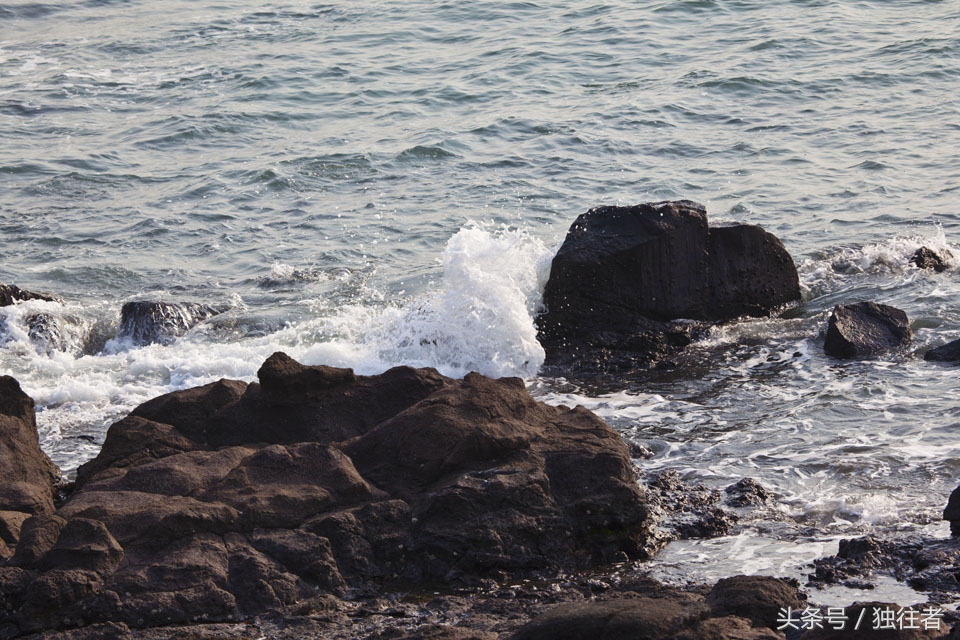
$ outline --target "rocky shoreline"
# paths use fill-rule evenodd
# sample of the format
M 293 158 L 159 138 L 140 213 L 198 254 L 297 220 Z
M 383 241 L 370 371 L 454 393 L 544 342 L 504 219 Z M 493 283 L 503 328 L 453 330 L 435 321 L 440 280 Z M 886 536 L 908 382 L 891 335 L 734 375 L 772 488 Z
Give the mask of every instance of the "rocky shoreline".
M 774 578 L 739 576 L 681 590 L 646 577 L 643 567 L 670 539 L 722 537 L 737 520 L 737 510 L 767 504 L 774 498 L 748 477 L 720 492 L 687 485 L 668 471 L 641 485 L 636 470 L 646 452 L 630 449 L 613 429 L 586 409 L 548 406 L 532 398 L 519 378 L 492 379 L 473 373 L 457 381 L 430 369 L 397 367 L 375 376 L 358 376 L 350 369 L 302 365 L 279 351 L 263 362 L 256 382 L 225 380 L 151 399 L 110 427 L 99 456 L 81 466 L 69 485 L 39 447 L 33 402 L 8 375 L 0 380 L 0 638 L 394 638 L 557 640 L 580 638 L 789 638 L 864 637 L 947 638 L 958 614 L 942 609 L 960 594 L 960 549 L 955 540 L 844 540 L 836 557 L 817 560 L 808 587 L 829 584 L 867 585 L 875 572 L 889 575 L 929 594 L 928 605 L 913 608 L 869 603 L 838 610 L 808 603 L 798 584 Z M 799 302 L 796 268 L 778 239 L 751 224 L 709 228 L 702 206 L 684 201 L 594 209 L 576 220 L 554 263 L 538 324 L 549 368 L 583 376 L 610 376 L 682 366 L 685 347 L 707 326 L 747 316 L 767 315 Z M 902 311 L 869 302 L 836 306 L 828 326 L 825 350 L 836 358 L 870 357 L 907 348 L 912 334 Z M 219 310 L 191 303 L 125 305 L 121 330 L 139 344 L 170 341 Z M 58 299 L 4 286 L 0 302 Z M 886 627 L 837 628 L 867 612 Z M 928 251 L 915 257 L 918 268 L 938 269 L 944 261 Z M 928 359 L 951 360 L 951 344 Z M 960 521 L 954 498 L 944 517 Z

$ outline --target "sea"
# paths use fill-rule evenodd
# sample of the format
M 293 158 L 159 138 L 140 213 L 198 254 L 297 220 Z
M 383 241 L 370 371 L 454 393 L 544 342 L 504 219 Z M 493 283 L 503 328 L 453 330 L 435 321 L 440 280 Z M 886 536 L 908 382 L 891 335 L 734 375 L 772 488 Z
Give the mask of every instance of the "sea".
M 449 1 L 19 0 L 0 4 L 0 282 L 58 296 L 63 302 L 31 301 L 0 309 L 0 373 L 13 375 L 35 400 L 41 445 L 68 476 L 97 453 L 110 424 L 153 396 L 225 378 L 253 381 L 263 359 L 280 350 L 307 364 L 332 364 L 373 375 L 397 364 L 436 368 L 446 375 L 520 376 L 535 397 L 550 404 L 585 405 L 649 455 L 635 460 L 641 479 L 674 471 L 687 483 L 719 491 L 748 476 L 775 495 L 769 506 L 746 514 L 727 537 L 675 542 L 647 565 L 652 576 L 686 585 L 744 572 L 804 578 L 813 559 L 834 553 L 840 538 L 908 534 L 948 537 L 940 512 L 960 479 L 960 386 L 957 367 L 923 361 L 923 351 L 960 337 L 960 10 L 952 0 L 623 0 Z M 758 223 L 781 239 L 799 269 L 804 301 L 781 317 L 746 320 L 717 327 L 691 349 L 703 355 L 697 367 L 658 378 L 592 384 L 541 373 L 544 354 L 533 327 L 552 258 L 574 218 L 593 207 L 684 198 L 703 203 L 712 223 Z M 838 361 L 823 354 L 823 334 L 833 306 L 863 300 L 893 305 L 908 313 L 915 335 L 910 351 L 863 361 Z M 223 311 L 170 342 L 138 345 L 119 332 L 120 307 L 134 300 L 205 303 Z M 868 598 L 923 602 L 925 595 L 880 577 Z M 949 258 L 943 274 L 919 270 L 909 259 L 923 245 Z M 31 335 L 30 319 L 40 314 L 59 323 L 57 341 Z M 810 596 L 827 603 L 863 599 L 848 590 Z

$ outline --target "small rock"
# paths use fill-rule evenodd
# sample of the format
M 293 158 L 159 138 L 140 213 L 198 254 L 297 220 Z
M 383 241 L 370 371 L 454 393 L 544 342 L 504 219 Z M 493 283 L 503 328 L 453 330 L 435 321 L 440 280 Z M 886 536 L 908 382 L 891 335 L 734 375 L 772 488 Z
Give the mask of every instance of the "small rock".
M 947 362 L 955 363 L 960 362 L 960 338 L 935 348 L 931 349 L 924 354 L 924 359 L 928 361 Z
M 904 348 L 910 344 L 912 333 L 906 313 L 896 308 L 872 302 L 860 302 L 849 305 L 837 305 L 834 309 L 829 321 L 824 348 L 827 354 L 834 357 L 844 359 L 875 356 Z
M 947 268 L 946 260 L 938 254 L 932 250 L 926 247 L 921 247 L 911 257 L 910 262 L 921 269 L 932 270 L 938 273 L 945 271 Z

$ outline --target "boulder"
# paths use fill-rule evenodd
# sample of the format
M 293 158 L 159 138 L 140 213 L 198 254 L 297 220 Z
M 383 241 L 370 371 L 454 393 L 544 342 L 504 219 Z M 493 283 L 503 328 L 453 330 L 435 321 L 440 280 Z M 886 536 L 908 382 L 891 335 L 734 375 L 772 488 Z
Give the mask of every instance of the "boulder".
M 944 258 L 929 248 L 924 246 L 918 249 L 913 255 L 909 261 L 919 269 L 930 270 L 940 273 L 947 269 L 947 264 Z
M 929 350 L 924 355 L 924 359 L 928 361 L 947 362 L 955 363 L 960 361 L 960 338 Z
M 696 336 L 696 325 L 672 322 L 679 319 L 720 323 L 743 316 L 763 316 L 800 299 L 799 279 L 793 261 L 777 237 L 752 224 L 709 228 L 704 206 L 687 200 L 643 204 L 629 207 L 609 206 L 594 208 L 576 219 L 554 258 L 543 298 L 546 311 L 537 318 L 539 338 L 547 353 L 547 364 L 586 362 L 592 364 L 617 359 L 623 352 L 643 366 L 652 366 L 685 347 Z
M 824 349 L 827 355 L 843 359 L 875 356 L 906 348 L 912 339 L 912 331 L 906 313 L 896 308 L 872 302 L 861 302 L 848 305 L 836 305 L 829 320 Z
M 733 615 L 748 619 L 756 627 L 766 627 L 774 629 L 778 626 L 778 613 L 781 608 L 789 607 L 793 610 L 802 610 L 806 605 L 805 600 L 798 591 L 797 587 L 777 578 L 765 576 L 745 576 L 741 575 L 719 580 L 710 592 L 706 599 L 713 616 L 718 617 Z
M 45 514 L 53 512 L 55 494 L 61 483 L 60 471 L 40 448 L 33 401 L 20 387 L 18 382 L 10 376 L 0 376 L 0 467 L 3 471 L 4 479 L 0 489 L 0 557 L 8 557 L 18 541 L 22 524 L 28 516 Z
M 223 381 L 153 399 L 111 427 L 100 455 L 78 471 L 77 489 L 57 512 L 24 520 L 16 553 L 0 577 L 18 589 L 9 618 L 20 632 L 114 622 L 135 628 L 243 618 L 286 607 L 314 596 L 379 585 L 472 584 L 485 577 L 525 576 L 587 567 L 616 559 L 648 557 L 658 543 L 625 443 L 608 425 L 586 410 L 551 407 L 532 400 L 520 379 L 493 380 L 474 373 L 456 381 L 431 370 L 397 368 L 376 376 L 359 376 L 346 369 L 303 366 L 280 353 L 265 361 L 256 384 Z
M 132 301 L 124 304 L 121 310 L 121 319 L 117 338 L 130 340 L 134 345 L 145 345 L 154 343 L 167 344 L 204 320 L 224 312 L 210 305 L 189 302 L 171 303 L 156 301 Z

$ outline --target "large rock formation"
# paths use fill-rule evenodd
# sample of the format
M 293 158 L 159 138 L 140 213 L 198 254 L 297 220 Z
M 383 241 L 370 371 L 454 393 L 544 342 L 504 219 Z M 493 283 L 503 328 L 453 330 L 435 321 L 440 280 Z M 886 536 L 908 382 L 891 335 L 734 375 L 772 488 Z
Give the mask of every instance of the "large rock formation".
M 101 455 L 78 470 L 77 490 L 56 513 L 42 513 L 25 521 L 14 558 L 0 569 L 0 600 L 5 603 L 11 634 L 108 622 L 143 627 L 252 616 L 322 594 L 342 594 L 346 589 L 432 583 L 468 584 L 480 579 L 586 567 L 598 562 L 646 556 L 655 543 L 645 499 L 638 486 L 627 447 L 611 428 L 587 410 L 550 407 L 532 400 L 519 379 L 492 380 L 473 373 L 458 382 L 433 371 L 397 368 L 378 376 L 356 376 L 350 370 L 302 366 L 279 352 L 263 363 L 258 384 L 224 381 L 164 396 L 143 405 L 110 428 Z
M 763 316 L 800 299 L 799 281 L 794 262 L 776 237 L 753 224 L 708 228 L 705 208 L 691 201 L 675 201 L 625 207 L 609 206 L 595 208 L 576 218 L 552 263 L 551 274 L 543 294 L 546 311 L 538 319 L 539 337 L 547 353 L 547 364 L 594 365 L 616 368 L 653 365 L 686 346 L 695 335 L 696 325 L 671 322 L 678 319 L 719 322 L 746 316 Z
M 21 528 L 25 520 L 35 515 L 50 514 L 54 509 L 54 497 L 60 482 L 60 471 L 41 450 L 37 431 L 33 400 L 21 389 L 18 382 L 10 376 L 0 376 L 0 469 L 2 473 L 0 480 L 0 559 L 10 557 L 21 535 Z
M 896 308 L 872 302 L 861 302 L 849 305 L 836 305 L 829 320 L 824 347 L 826 353 L 834 357 L 844 359 L 875 356 L 907 347 L 912 339 L 912 333 L 906 313 Z

